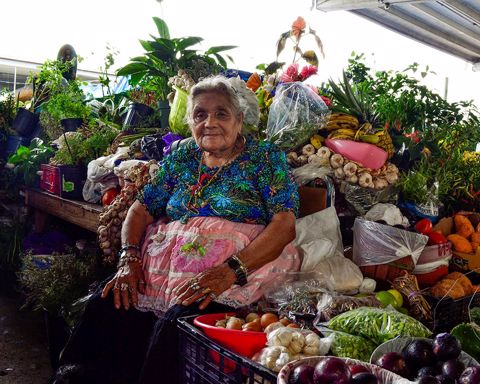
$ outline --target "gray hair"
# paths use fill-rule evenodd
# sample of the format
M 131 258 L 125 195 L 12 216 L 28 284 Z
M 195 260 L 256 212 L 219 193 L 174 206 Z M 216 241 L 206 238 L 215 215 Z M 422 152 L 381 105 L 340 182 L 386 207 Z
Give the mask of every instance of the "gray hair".
M 187 123 L 191 127 L 194 125 L 193 118 L 194 99 L 201 94 L 211 92 L 215 92 L 225 96 L 230 104 L 237 119 L 243 111 L 244 115 L 244 122 L 250 125 L 254 125 L 258 124 L 259 116 L 259 110 L 257 100 L 255 95 L 250 89 L 246 88 L 246 83 L 238 78 L 227 78 L 221 75 L 216 75 L 205 78 L 191 88 L 187 103 L 186 116 Z

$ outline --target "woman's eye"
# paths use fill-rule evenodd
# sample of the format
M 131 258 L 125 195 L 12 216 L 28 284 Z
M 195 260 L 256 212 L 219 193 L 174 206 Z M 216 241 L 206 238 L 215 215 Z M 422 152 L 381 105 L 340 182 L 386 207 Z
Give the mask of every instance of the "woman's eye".
M 216 118 L 220 120 L 225 120 L 229 118 L 229 114 L 225 111 L 218 111 L 216 114 Z
M 207 114 L 203 112 L 199 112 L 194 115 L 194 121 L 199 122 L 200 122 L 206 119 L 207 115 Z

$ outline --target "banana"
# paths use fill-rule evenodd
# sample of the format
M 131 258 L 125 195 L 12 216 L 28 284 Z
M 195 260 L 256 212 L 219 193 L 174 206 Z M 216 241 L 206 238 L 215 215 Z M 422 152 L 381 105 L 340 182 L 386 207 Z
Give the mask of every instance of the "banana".
M 327 130 L 332 131 L 330 130 L 345 129 L 350 129 L 357 130 L 358 126 L 355 125 L 350 123 L 340 122 L 335 122 L 337 121 L 333 122 L 328 122 L 325 127 L 326 127 Z
M 376 144 L 379 143 L 380 139 L 380 138 L 378 135 L 374 134 L 368 134 L 364 135 L 361 135 L 359 136 L 359 140 L 364 142 L 372 144 Z
M 346 135 L 336 135 L 331 137 L 329 134 L 328 138 L 331 139 L 335 139 L 335 140 L 339 139 L 346 140 L 352 140 L 353 142 L 353 137 Z
M 354 137 L 356 133 L 356 130 L 351 129 L 347 129 L 343 128 L 341 129 L 335 130 L 334 134 L 348 135 L 349 136 Z

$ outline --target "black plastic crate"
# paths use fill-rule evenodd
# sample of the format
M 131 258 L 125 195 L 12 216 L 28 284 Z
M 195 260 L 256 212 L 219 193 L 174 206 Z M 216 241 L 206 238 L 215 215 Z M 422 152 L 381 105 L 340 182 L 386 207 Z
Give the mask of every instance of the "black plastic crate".
M 211 340 L 192 324 L 195 316 L 191 316 L 178 319 L 179 336 L 180 346 L 179 352 L 180 356 L 180 362 L 181 380 L 182 384 L 276 384 L 277 380 L 277 375 L 273 372 L 247 358 L 237 355 Z
M 427 296 L 427 300 L 431 306 L 433 320 L 426 325 L 435 333 L 444 332 L 448 332 L 455 326 L 461 323 L 470 322 L 469 310 L 475 307 L 480 307 L 480 293 L 475 293 L 475 294 L 454 300 L 448 297 L 440 300 Z

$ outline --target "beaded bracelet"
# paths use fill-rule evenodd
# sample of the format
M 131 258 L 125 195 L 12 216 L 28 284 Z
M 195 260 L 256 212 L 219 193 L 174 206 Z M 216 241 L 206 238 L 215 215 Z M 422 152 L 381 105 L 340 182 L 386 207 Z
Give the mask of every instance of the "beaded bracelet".
M 140 251 L 140 246 L 136 244 L 124 243 L 126 244 L 123 244 L 119 251 L 119 254 L 129 249 L 136 249 L 134 250 Z
M 117 268 L 120 268 L 130 263 L 136 263 L 140 265 L 142 265 L 142 260 L 139 256 L 133 255 L 127 255 L 120 258 L 117 265 Z

